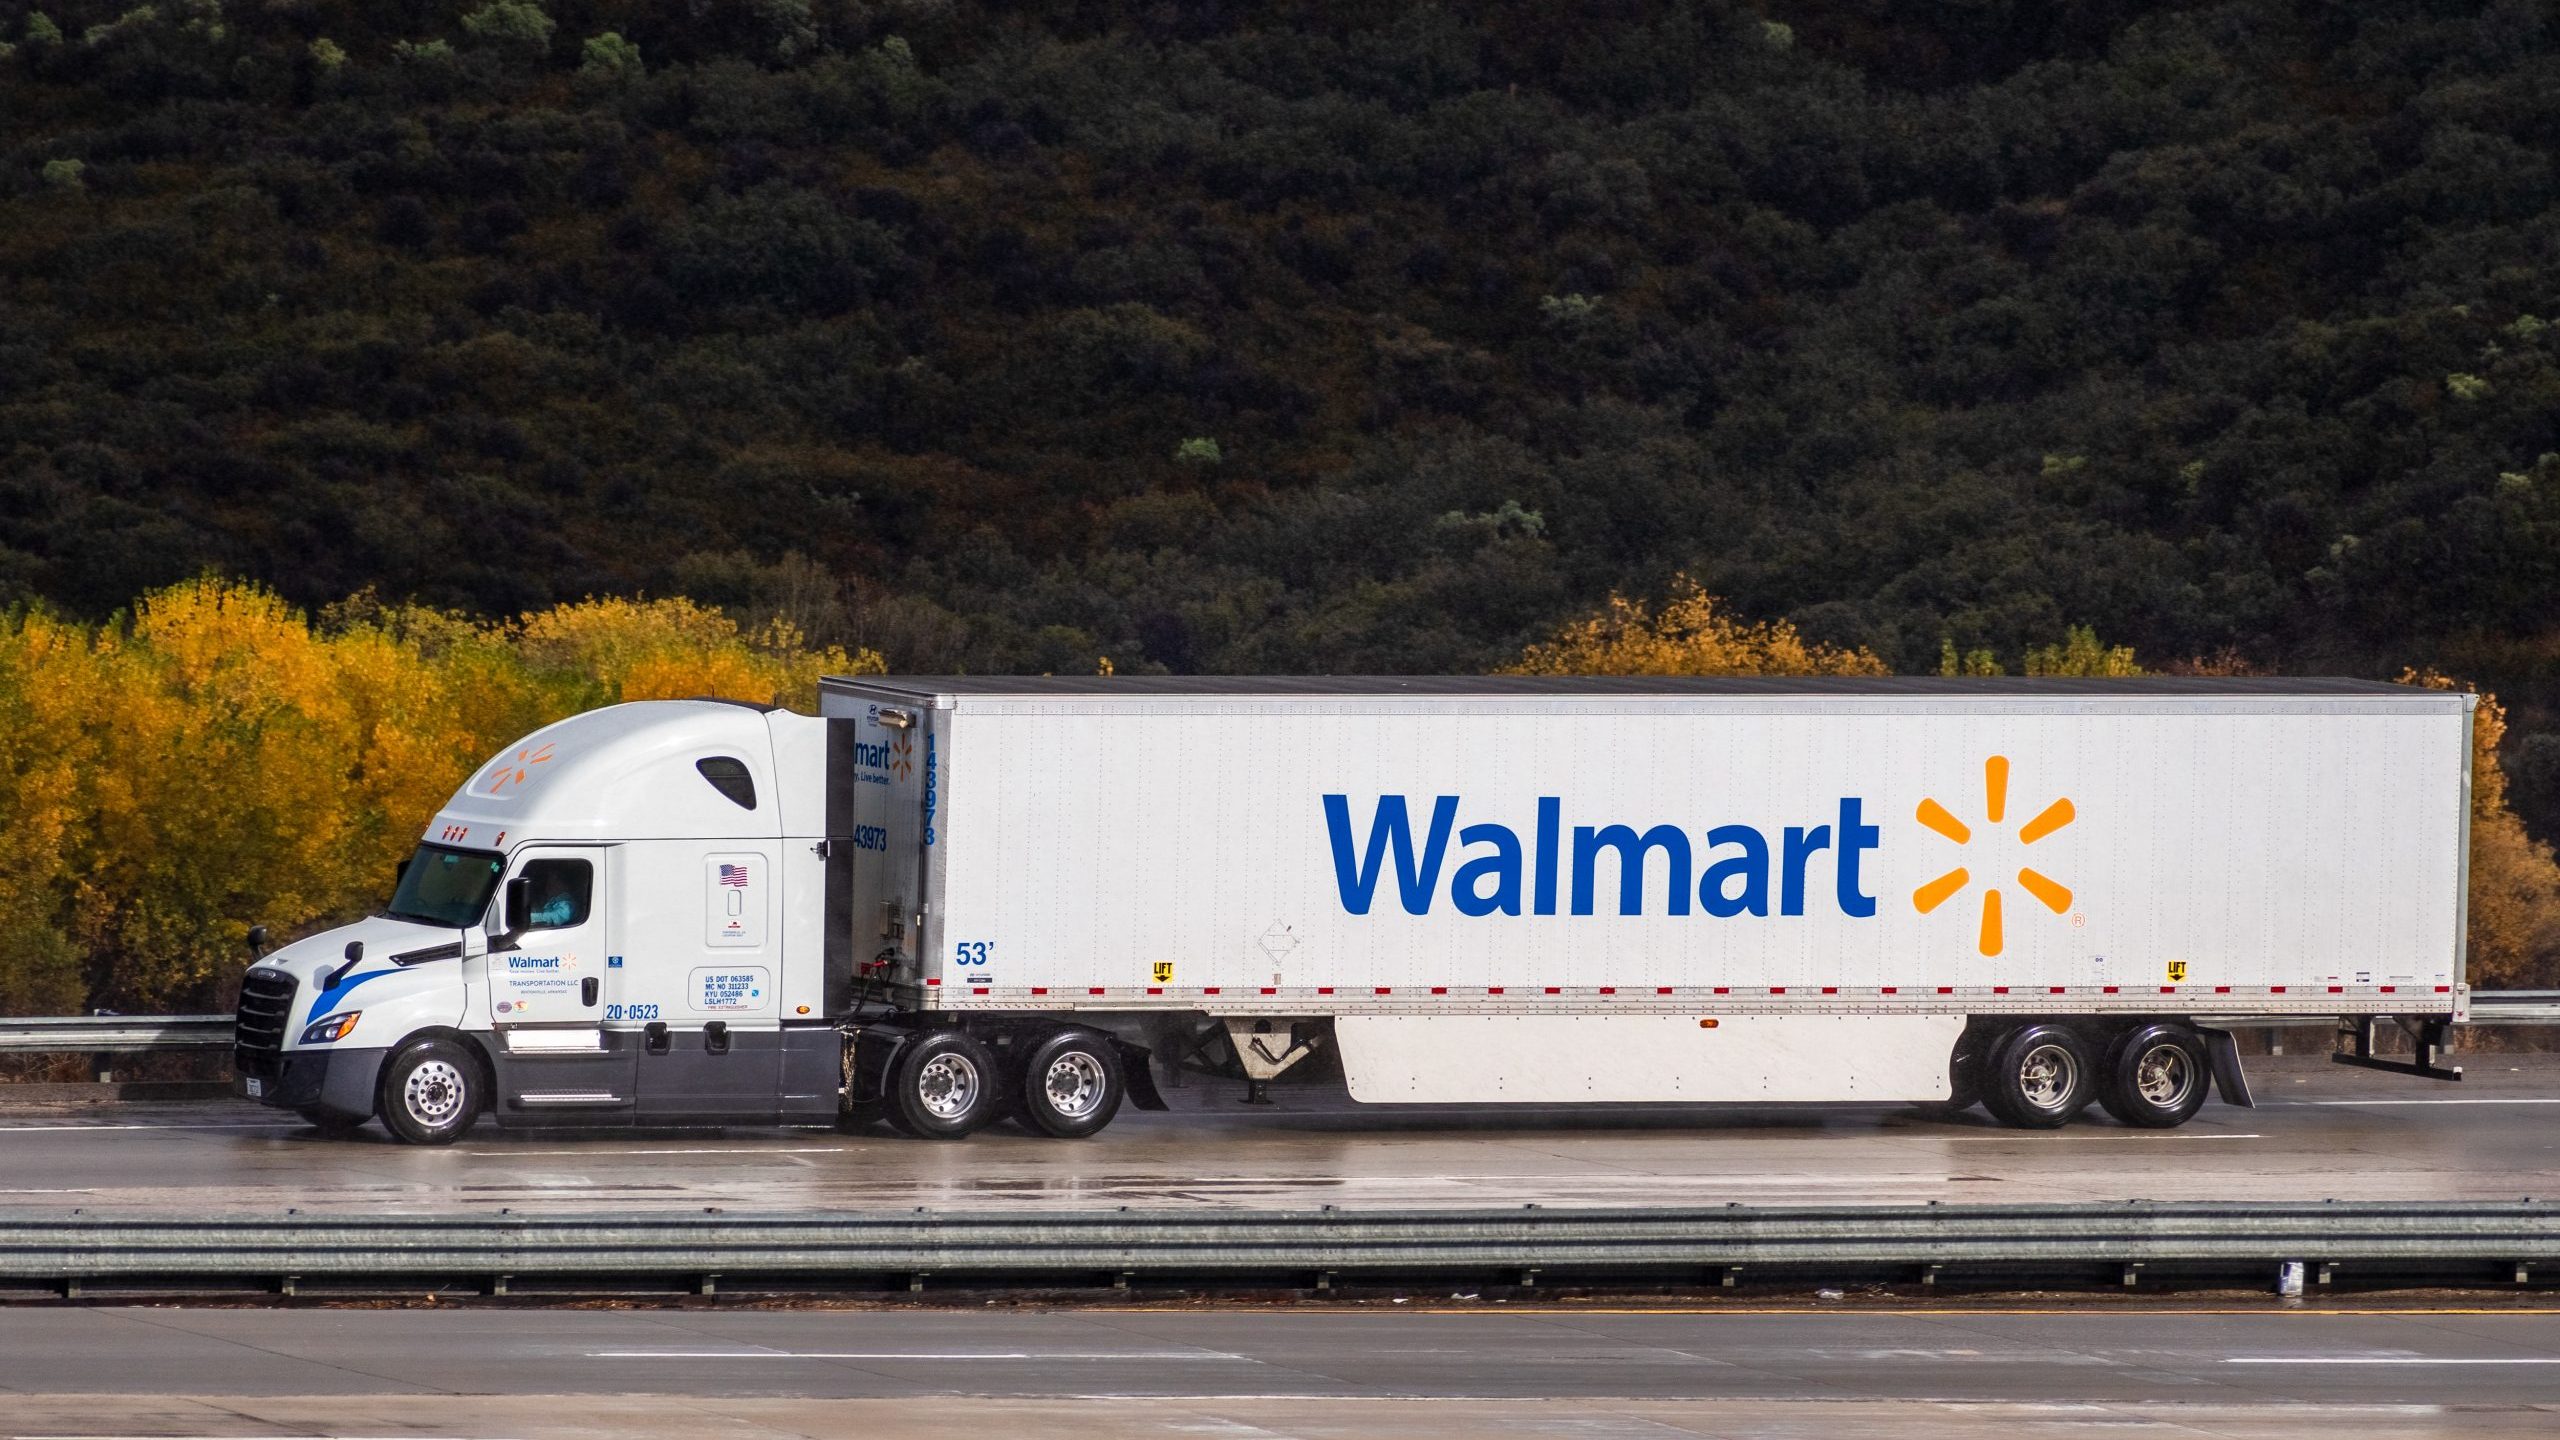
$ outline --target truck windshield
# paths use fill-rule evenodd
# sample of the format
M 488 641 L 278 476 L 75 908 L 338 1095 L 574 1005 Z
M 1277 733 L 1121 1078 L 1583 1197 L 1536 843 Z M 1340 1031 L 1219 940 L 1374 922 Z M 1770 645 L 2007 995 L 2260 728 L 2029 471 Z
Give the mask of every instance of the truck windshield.
M 459 849 L 429 843 L 421 845 L 404 870 L 388 908 L 390 916 L 450 928 L 461 928 L 479 923 L 504 870 L 504 857 L 494 852 Z

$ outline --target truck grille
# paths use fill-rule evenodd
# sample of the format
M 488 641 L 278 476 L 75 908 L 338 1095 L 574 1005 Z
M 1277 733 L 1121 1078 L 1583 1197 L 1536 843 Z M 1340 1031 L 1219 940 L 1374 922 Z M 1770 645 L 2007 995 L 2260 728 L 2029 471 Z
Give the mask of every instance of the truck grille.
M 253 968 L 244 979 L 235 1022 L 235 1062 L 240 1072 L 246 1076 L 273 1077 L 280 1071 L 280 1058 L 299 983 L 287 972 Z

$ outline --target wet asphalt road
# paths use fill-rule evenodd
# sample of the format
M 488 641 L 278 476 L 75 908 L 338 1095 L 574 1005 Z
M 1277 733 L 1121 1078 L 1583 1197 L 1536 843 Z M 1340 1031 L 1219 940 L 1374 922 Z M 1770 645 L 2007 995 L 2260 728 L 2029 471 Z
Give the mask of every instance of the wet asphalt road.
M 2512 1313 L 1873 1311 L 1858 1313 L 1539 1312 L 625 1312 L 23 1309 L 0 1313 L 0 1435 L 900 1435 L 999 1434 L 1753 1436 L 2207 1435 L 2281 1437 L 2515 1436 L 2560 1433 L 2560 1315 Z
M 373 1128 L 336 1141 L 247 1102 L 98 1107 L 0 1105 L 0 1207 L 26 1210 L 515 1209 L 624 1211 L 713 1205 L 763 1210 L 1109 1208 L 1118 1206 L 1399 1207 L 1975 1202 L 2149 1199 L 2495 1199 L 2560 1195 L 2560 1057 L 2470 1055 L 2471 1078 L 2458 1086 L 2358 1071 L 2307 1058 L 2254 1062 L 2259 1109 L 2212 1106 L 2180 1131 L 2130 1131 L 2097 1114 L 2051 1134 L 2004 1131 L 1979 1114 L 1948 1122 L 1899 1106 L 1395 1109 L 1353 1106 L 1335 1090 L 1281 1087 L 1276 1106 L 1245 1107 L 1235 1086 L 1207 1081 L 1173 1093 L 1174 1113 L 1126 1113 L 1094 1140 L 1061 1143 L 1003 1127 L 956 1144 L 782 1129 L 565 1135 L 480 1128 L 451 1150 L 410 1150 Z

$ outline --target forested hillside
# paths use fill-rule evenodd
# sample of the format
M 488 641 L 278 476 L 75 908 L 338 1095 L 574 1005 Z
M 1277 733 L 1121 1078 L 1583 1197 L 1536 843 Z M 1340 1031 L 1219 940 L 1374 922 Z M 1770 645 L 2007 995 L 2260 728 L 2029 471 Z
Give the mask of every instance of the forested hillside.
M 2518 803 L 2549 832 L 2560 809 L 2560 660 L 2560 38 L 2548 5 L 1972 2 L 989 5 L 941 0 L 153 0 L 0 2 L 0 592 L 92 617 L 207 569 L 255 578 L 312 607 L 359 590 L 500 617 L 591 594 L 672 593 L 770 615 L 911 669 L 1466 670 L 1506 663 L 1611 592 L 1662 595 L 1684 570 L 1746 615 L 1794 620 L 1807 641 L 1931 669 L 1947 642 L 2009 665 L 2081 624 L 2153 661 L 2229 651 L 2262 668 L 2383 675 L 2429 665 L 2495 685 L 2516 707 Z

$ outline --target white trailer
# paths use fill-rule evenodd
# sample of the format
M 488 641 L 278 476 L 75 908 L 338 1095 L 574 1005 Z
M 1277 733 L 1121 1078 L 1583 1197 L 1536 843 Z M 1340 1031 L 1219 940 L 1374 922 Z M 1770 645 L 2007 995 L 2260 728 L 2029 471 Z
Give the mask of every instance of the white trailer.
M 2217 1013 L 2332 1015 L 2403 1023 L 2423 1041 L 2416 1074 L 2468 1002 L 2463 978 L 2471 697 L 2342 680 L 1028 679 L 829 679 L 817 718 L 698 701 L 624 705 L 561 722 L 498 757 L 437 817 L 385 915 L 262 958 L 243 991 L 241 1063 L 253 1094 L 336 1125 L 376 1116 L 410 1140 L 449 1140 L 485 1109 L 504 1123 L 889 1122 L 913 1134 L 954 1138 L 1008 1116 L 1054 1136 L 1092 1134 L 1122 1103 L 1157 1104 L 1148 1066 L 1212 1040 L 1256 1087 L 1331 1045 L 1356 1100 L 1371 1102 L 1981 1101 L 2011 1125 L 2056 1127 L 2096 1100 L 2126 1124 L 2182 1124 L 2214 1089 L 2245 1105 L 2245 1081 Z

